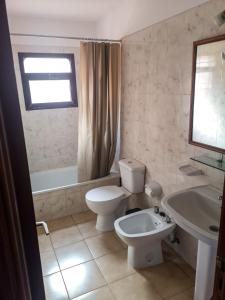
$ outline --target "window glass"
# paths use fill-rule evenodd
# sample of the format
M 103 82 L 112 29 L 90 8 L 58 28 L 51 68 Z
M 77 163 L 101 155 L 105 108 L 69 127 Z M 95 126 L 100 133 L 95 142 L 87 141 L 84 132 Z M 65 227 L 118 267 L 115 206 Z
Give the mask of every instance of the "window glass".
M 55 54 L 51 53 L 18 53 L 20 68 L 26 110 L 28 110 L 58 108 L 69 107 L 78 107 L 77 97 L 76 82 L 75 70 L 74 53 L 69 53 L 64 54 L 58 53 Z
M 33 104 L 42 103 L 67 102 L 71 102 L 72 101 L 71 96 L 70 81 L 68 80 L 30 80 L 29 83 L 30 90 L 32 102 Z
M 65 58 L 53 58 L 49 57 L 45 58 L 37 57 L 28 57 L 24 59 L 24 67 L 25 73 L 70 73 L 71 71 L 71 65 L 69 59 Z

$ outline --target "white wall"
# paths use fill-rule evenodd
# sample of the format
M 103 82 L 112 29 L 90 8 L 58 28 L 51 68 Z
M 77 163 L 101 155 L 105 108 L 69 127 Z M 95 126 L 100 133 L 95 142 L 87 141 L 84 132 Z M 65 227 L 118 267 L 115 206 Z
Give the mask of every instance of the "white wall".
M 121 2 L 119 7 L 108 14 L 98 22 L 97 26 L 98 34 L 101 37 L 119 39 L 125 36 L 138 31 L 147 27 L 154 24 L 192 8 L 203 3 L 208 2 L 208 0 L 143 0 L 125 0 Z
M 36 18 L 9 16 L 9 25 L 10 33 L 18 33 L 40 35 L 66 36 L 71 37 L 77 36 L 80 37 L 96 37 L 97 26 L 95 22 L 75 22 L 60 20 L 51 20 L 43 18 Z M 39 45 L 54 46 L 76 47 L 79 46 L 80 41 L 75 40 L 63 39 L 41 38 L 31 37 L 11 36 L 11 40 L 12 44 L 21 45 L 34 45 L 41 46 Z

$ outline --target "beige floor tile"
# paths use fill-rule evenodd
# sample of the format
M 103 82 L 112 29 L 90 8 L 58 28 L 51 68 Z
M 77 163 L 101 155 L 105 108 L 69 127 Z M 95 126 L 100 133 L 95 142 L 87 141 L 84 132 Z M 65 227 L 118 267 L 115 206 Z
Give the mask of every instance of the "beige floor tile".
M 174 262 L 181 270 L 182 268 L 182 270 L 193 282 L 194 284 L 195 280 L 196 271 L 181 258 L 179 256 Z
M 191 279 L 177 266 L 174 263 L 170 262 L 166 262 L 168 263 L 164 263 L 157 266 L 147 268 L 140 271 L 141 274 L 151 281 L 151 282 L 158 292 L 163 298 L 167 298 L 175 295 L 184 291 L 193 286 L 193 283 Z
M 86 238 L 92 237 L 103 233 L 99 231 L 96 228 L 96 221 L 90 221 L 90 222 L 79 224 L 77 225 L 83 237 Z
M 63 276 L 70 298 L 74 298 L 82 295 L 100 287 L 104 286 L 106 283 L 104 279 L 95 262 L 93 261 L 89 261 L 91 262 L 84 263 L 74 267 L 62 271 Z
M 182 257 L 181 257 L 170 247 L 164 242 L 163 241 L 162 246 L 164 259 L 166 262 L 170 262 L 168 261 L 175 263 L 178 267 L 182 269 L 184 273 L 194 281 L 195 281 L 195 270 L 188 264 L 184 261 Z
M 88 261 L 93 259 L 93 257 L 86 244 L 82 241 L 73 244 L 62 247 L 56 249 L 56 254 L 61 270 L 80 264 Z
M 105 278 L 107 282 L 112 282 L 119 279 L 132 274 L 136 272 L 135 271 L 132 267 L 127 264 L 127 252 L 128 251 L 125 250 L 121 251 L 109 254 L 96 259 L 96 262 Z
M 38 237 L 40 235 L 44 235 L 45 233 L 43 226 L 38 226 L 36 227 L 37 233 Z
M 58 230 L 70 227 L 74 225 L 75 224 L 73 220 L 72 216 L 68 216 L 60 218 L 52 220 L 51 220 L 47 222 L 50 233 Z
M 96 258 L 102 256 L 111 252 L 114 252 L 119 251 L 124 249 L 123 247 L 113 232 L 109 232 L 109 233 L 102 234 L 85 240 L 94 258 Z
M 92 212 L 93 211 L 88 211 L 86 212 L 79 213 L 77 214 L 73 214 L 72 216 L 75 223 L 78 224 L 84 223 L 95 220 L 96 222 L 97 215 Z
M 72 299 L 75 300 L 111 300 L 115 299 L 112 295 L 112 294 L 109 288 L 108 287 L 105 287 L 98 289 L 85 294 L 79 297 Z
M 162 241 L 161 246 L 162 244 L 162 250 L 164 259 L 166 262 L 171 261 L 172 261 L 177 258 L 178 255 L 177 254 L 174 249 L 169 246 L 165 241 Z
M 182 293 L 177 295 L 167 299 L 170 300 L 193 300 L 194 298 L 194 288 L 190 289 Z
M 44 252 L 53 250 L 52 244 L 51 243 L 50 236 L 43 235 L 39 235 L 38 238 L 39 248 L 40 252 Z
M 61 272 L 57 273 L 44 277 L 44 284 L 45 290 L 46 300 L 67 300 L 69 299 L 67 293 L 63 280 L 61 273 L 59 273 Z
M 123 300 L 127 299 L 132 300 L 160 300 L 162 299 L 154 288 L 149 281 L 144 278 L 139 274 L 137 273 L 130 276 L 124 278 L 118 281 L 116 281 L 110 284 L 110 288 L 113 294 L 117 300 Z
M 67 228 L 56 231 L 51 234 L 51 238 L 53 245 L 54 248 L 57 248 L 74 243 L 82 240 L 83 238 L 80 233 L 76 225 L 71 227 Z
M 40 253 L 41 259 L 42 270 L 43 276 L 49 275 L 57 272 L 60 271 L 59 267 L 55 254 L 53 250 L 49 251 L 43 252 Z

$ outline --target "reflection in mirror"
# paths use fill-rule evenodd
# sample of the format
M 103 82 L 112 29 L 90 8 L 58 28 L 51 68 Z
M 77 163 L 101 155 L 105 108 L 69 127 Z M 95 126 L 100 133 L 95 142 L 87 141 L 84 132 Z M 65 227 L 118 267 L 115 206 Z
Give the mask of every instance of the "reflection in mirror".
M 206 41 L 195 42 L 194 47 L 194 65 L 193 80 L 192 103 L 190 130 L 190 143 L 223 153 L 225 152 L 225 40 L 225 36 L 217 38 Z

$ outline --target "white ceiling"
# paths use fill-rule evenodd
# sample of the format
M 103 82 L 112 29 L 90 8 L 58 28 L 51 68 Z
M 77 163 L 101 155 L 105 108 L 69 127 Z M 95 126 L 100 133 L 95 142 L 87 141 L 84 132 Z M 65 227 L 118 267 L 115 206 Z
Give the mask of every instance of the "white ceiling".
M 9 17 L 10 32 L 37 34 L 46 34 L 70 36 L 84 36 L 119 39 L 127 35 L 178 14 L 209 1 L 210 0 L 6 0 L 7 9 Z
M 67 19 L 78 21 L 97 21 L 107 13 L 113 10 L 120 5 L 123 0 L 6 0 L 8 14 L 11 15 L 25 17 L 45 18 L 58 19 Z

